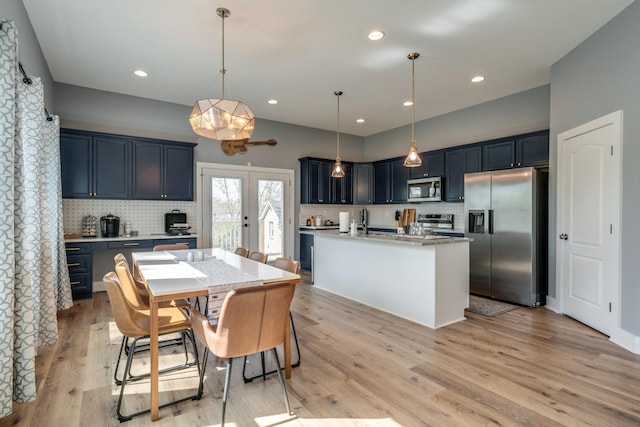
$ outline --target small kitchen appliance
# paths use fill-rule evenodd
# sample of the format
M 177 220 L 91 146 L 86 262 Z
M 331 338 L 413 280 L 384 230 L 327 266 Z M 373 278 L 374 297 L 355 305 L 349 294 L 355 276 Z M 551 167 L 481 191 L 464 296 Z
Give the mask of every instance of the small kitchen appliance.
M 427 177 L 425 178 L 411 179 L 407 180 L 407 198 L 408 202 L 440 202 L 443 200 L 442 187 L 442 177 Z
M 82 218 L 82 237 L 96 237 L 97 223 L 97 218 L 92 215 L 87 215 Z
M 120 234 L 120 218 L 111 214 L 109 214 L 100 218 L 101 233 L 103 237 L 118 237 Z
M 169 235 L 190 235 L 189 229 L 191 228 L 187 222 L 187 214 L 183 213 L 176 209 L 169 213 L 165 213 L 165 232 Z
M 417 214 L 417 222 L 421 224 L 424 230 L 431 231 L 449 231 L 453 230 L 454 226 L 454 214 Z

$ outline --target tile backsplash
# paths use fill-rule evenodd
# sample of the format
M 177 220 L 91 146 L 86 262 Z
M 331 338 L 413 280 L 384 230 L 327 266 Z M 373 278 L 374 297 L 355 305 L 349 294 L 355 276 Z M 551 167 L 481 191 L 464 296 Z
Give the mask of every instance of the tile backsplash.
M 80 199 L 63 199 L 64 233 L 81 233 L 82 216 L 92 215 L 98 218 L 111 214 L 119 217 L 122 227 L 125 221 L 129 221 L 133 231 L 137 231 L 141 235 L 147 235 L 164 232 L 164 214 L 176 209 L 187 214 L 187 219 L 193 233 L 197 233 L 196 226 L 197 202 L 162 201 L 154 200 L 102 200 Z
M 339 212 L 349 212 L 350 220 L 355 219 L 360 222 L 360 212 L 365 206 L 368 211 L 369 222 L 371 227 L 395 228 L 395 213 L 397 210 L 401 211 L 406 208 L 415 208 L 417 214 L 454 214 L 454 230 L 462 232 L 464 229 L 464 203 L 444 203 L 434 203 L 375 205 L 337 205 L 315 204 L 301 204 L 300 210 L 299 225 L 305 225 L 308 217 L 321 215 L 323 220 L 330 220 L 337 224 L 339 219 Z

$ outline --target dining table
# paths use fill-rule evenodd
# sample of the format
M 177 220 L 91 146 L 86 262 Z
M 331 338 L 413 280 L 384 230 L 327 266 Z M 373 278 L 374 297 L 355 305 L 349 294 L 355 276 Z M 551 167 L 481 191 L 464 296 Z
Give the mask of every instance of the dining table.
M 289 283 L 295 286 L 300 282 L 300 276 L 272 266 L 252 260 L 218 248 L 144 252 L 133 252 L 132 257 L 134 273 L 140 277 L 146 285 L 149 294 L 150 314 L 150 413 L 152 422 L 159 419 L 158 336 L 158 307 L 161 302 L 179 299 L 208 297 L 208 313 L 210 317 L 217 317 L 225 296 L 229 291 L 242 287 L 263 284 Z M 290 325 L 287 321 L 284 340 L 284 369 L 286 378 L 291 378 L 291 356 Z

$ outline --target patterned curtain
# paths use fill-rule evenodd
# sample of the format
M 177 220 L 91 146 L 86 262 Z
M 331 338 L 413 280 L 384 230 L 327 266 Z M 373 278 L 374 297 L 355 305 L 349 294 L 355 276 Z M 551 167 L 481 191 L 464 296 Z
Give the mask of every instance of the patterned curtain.
M 60 176 L 59 123 L 57 116 L 47 120 L 44 110 L 44 97 L 43 88 L 39 78 L 31 77 L 32 84 L 24 84 L 18 65 L 17 31 L 13 22 L 0 20 L 0 273 L 0 418 L 11 413 L 12 401 L 27 402 L 36 399 L 35 357 L 39 346 L 55 344 L 58 338 L 56 311 L 73 306 L 64 248 Z

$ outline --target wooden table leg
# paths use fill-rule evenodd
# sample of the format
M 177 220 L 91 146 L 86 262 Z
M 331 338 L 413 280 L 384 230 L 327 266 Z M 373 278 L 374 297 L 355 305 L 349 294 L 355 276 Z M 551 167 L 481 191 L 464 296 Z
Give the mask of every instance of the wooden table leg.
M 152 422 L 159 419 L 159 399 L 158 360 L 158 304 L 154 299 L 152 295 L 150 295 L 150 374 L 150 413 Z

